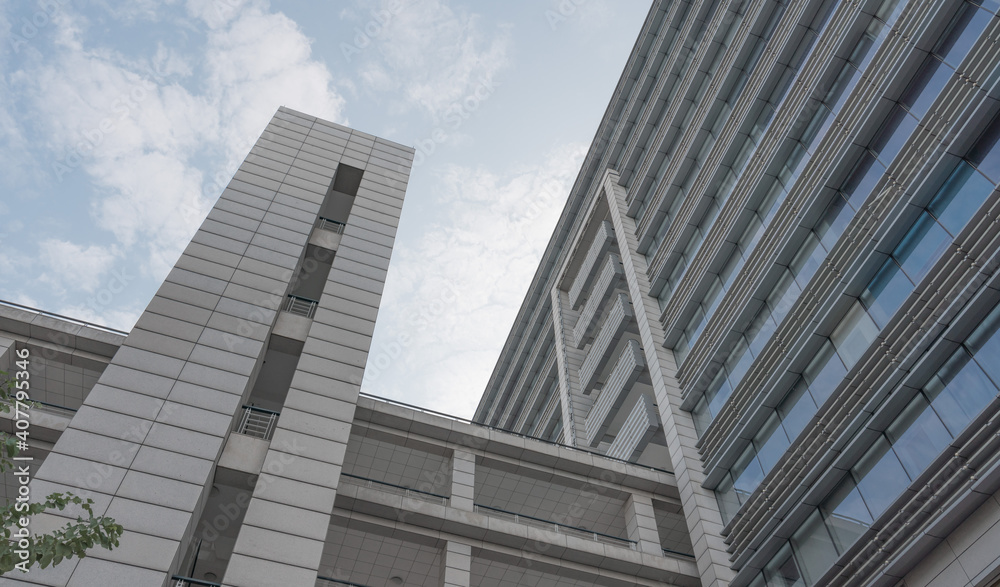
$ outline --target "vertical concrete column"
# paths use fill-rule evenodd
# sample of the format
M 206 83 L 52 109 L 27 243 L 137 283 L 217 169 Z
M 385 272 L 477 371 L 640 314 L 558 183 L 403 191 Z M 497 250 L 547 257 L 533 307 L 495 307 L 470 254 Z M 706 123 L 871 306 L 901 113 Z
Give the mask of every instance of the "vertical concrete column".
M 471 546 L 466 544 L 453 541 L 448 541 L 442 551 L 441 562 L 441 575 L 440 586 L 445 587 L 470 587 L 471 581 Z
M 296 144 L 274 118 L 231 181 L 36 474 L 32 483 L 33 497 L 67 491 L 95 499 L 94 513 L 111 516 L 125 528 L 119 547 L 111 551 L 94 547 L 85 558 L 66 561 L 54 568 L 34 571 L 15 580 L 27 583 L 79 587 L 106 585 L 163 585 L 176 570 L 183 553 L 181 546 L 191 535 L 203 507 L 215 467 L 246 390 L 264 353 L 264 344 L 322 201 L 294 190 L 283 175 L 261 165 L 281 166 L 282 154 L 269 148 L 277 142 Z M 37 531 L 76 516 L 79 510 L 69 509 L 51 516 L 39 516 Z
M 734 576 L 724 542 L 721 537 L 722 519 L 713 492 L 703 488 L 704 474 L 701 459 L 696 447 L 697 439 L 691 414 L 681 409 L 681 390 L 675 378 L 676 367 L 672 353 L 663 347 L 664 333 L 659 320 L 660 313 L 656 301 L 649 295 L 650 289 L 645 258 L 637 252 L 636 226 L 634 220 L 626 214 L 626 190 L 618 184 L 619 175 L 610 169 L 605 172 L 602 187 L 608 202 L 617 238 L 625 275 L 634 308 L 652 384 L 665 433 L 671 461 L 682 502 L 683 511 L 694 548 L 699 571 L 706 587 L 727 585 Z
M 578 317 L 578 313 L 571 310 L 567 293 L 556 287 L 551 290 L 551 302 L 560 397 L 565 443 L 575 446 L 586 447 L 586 433 L 585 428 L 586 420 L 594 401 L 581 393 L 579 379 L 579 370 L 585 358 L 585 353 L 567 342 Z
M 475 463 L 475 455 L 469 452 L 456 449 L 453 454 L 452 485 L 450 506 L 461 510 L 473 511 L 474 507 Z
M 6 337 L 0 336 L 0 371 L 5 371 L 9 377 L 12 371 L 11 366 L 13 362 L 16 340 Z
M 631 494 L 625 504 L 626 527 L 629 539 L 637 542 L 639 551 L 651 554 L 662 555 L 662 548 L 659 538 L 652 501 L 649 497 L 635 494 Z
M 283 109 L 304 126 L 303 151 L 308 151 L 308 160 L 328 160 L 362 169 L 364 173 L 296 368 L 223 582 L 228 587 L 313 587 L 316 580 L 348 442 L 402 204 L 412 151 L 357 131 Z M 322 184 L 309 181 L 305 173 L 296 188 L 325 194 L 330 177 Z

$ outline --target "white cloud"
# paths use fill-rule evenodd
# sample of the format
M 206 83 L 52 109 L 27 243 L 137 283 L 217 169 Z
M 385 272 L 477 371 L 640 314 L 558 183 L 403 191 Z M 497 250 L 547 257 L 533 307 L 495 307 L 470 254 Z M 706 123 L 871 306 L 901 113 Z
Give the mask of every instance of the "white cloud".
M 158 281 L 164 277 L 210 207 L 212 193 L 204 193 L 205 153 L 222 154 L 227 167 L 221 175 L 230 176 L 279 105 L 283 104 L 334 120 L 342 120 L 344 101 L 333 86 L 331 75 L 322 64 L 312 59 L 309 39 L 284 15 L 264 12 L 259 5 L 244 6 L 226 0 L 224 14 L 233 17 L 207 31 L 206 44 L 201 55 L 186 55 L 161 43 L 148 61 L 128 58 L 108 48 L 69 42 L 40 68 L 15 73 L 17 82 L 32 90 L 33 103 L 53 151 L 61 158 L 53 168 L 62 181 L 80 169 L 88 174 L 100 195 L 90 208 L 98 226 L 110 232 L 144 274 Z M 61 12 L 63 37 L 77 39 L 86 26 L 83 18 Z M 209 20 L 218 16 L 216 3 L 188 3 L 192 12 Z M 0 116 L 0 125 L 7 126 L 8 117 Z
M 257 137 L 278 106 L 283 105 L 329 120 L 344 122 L 344 99 L 333 86 L 332 77 L 326 66 L 312 59 L 310 42 L 290 19 L 282 14 L 269 14 L 254 8 L 247 10 L 227 28 L 210 33 L 206 57 L 208 93 L 224 124 L 218 137 L 222 145 L 230 146 L 229 155 L 242 160 L 251 142 Z
M 491 36 L 481 28 L 480 17 L 454 10 L 443 0 L 411 0 L 403 3 L 401 8 L 382 24 L 371 15 L 371 28 L 359 27 L 369 32 L 374 31 L 373 40 L 374 50 L 368 46 L 361 51 L 364 61 L 359 67 L 362 83 L 366 89 L 376 92 L 399 91 L 403 97 L 402 109 L 418 107 L 438 122 L 457 104 L 474 93 L 483 84 L 496 84 L 495 76 L 508 62 L 507 54 L 510 38 L 505 28 Z
M 106 304 L 101 304 L 95 301 L 94 305 L 75 304 L 61 307 L 55 313 L 99 325 L 126 331 L 130 331 L 140 316 L 144 308 L 123 308 Z
M 96 245 L 83 246 L 59 239 L 46 239 L 40 243 L 38 260 L 43 266 L 40 279 L 56 287 L 79 289 L 91 293 L 100 286 L 105 276 L 119 255 L 114 249 Z
M 450 167 L 440 179 L 437 206 L 446 211 L 438 222 L 428 227 L 414 248 L 397 247 L 391 265 L 364 384 L 365 392 L 397 398 L 457 415 L 470 416 L 482 392 L 556 222 L 585 152 L 585 145 L 571 145 L 553 151 L 542 163 L 524 168 L 502 177 L 480 168 Z

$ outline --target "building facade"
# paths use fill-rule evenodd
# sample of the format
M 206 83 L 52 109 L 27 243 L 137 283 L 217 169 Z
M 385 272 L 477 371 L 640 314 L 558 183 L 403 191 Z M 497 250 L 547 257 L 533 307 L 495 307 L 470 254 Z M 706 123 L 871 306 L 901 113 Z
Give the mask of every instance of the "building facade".
M 762 586 L 865 585 L 993 585 L 1000 573 L 1000 468 L 1000 368 L 1000 287 L 996 274 L 1000 244 L 997 183 L 1000 179 L 1000 4 L 994 1 L 832 0 L 703 0 L 654 2 L 475 414 L 477 422 L 673 471 L 702 585 Z
M 68 490 L 87 497 L 126 528 L 120 548 L 0 580 L 1 585 L 443 586 L 730 585 L 737 587 L 843 585 L 994 585 L 1000 575 L 1000 333 L 1000 191 L 1000 5 L 994 0 L 665 0 L 654 2 L 472 422 L 359 393 L 414 150 L 284 108 L 280 109 L 132 331 L 125 334 L 10 304 L 0 305 L 0 368 L 11 370 L 16 352 L 30 351 L 33 389 L 33 495 Z M 34 518 L 34 531 L 50 530 L 78 512 Z
M 26 368 L 35 405 L 29 410 L 31 500 L 59 491 L 93 499 L 95 514 L 110 516 L 125 529 L 118 547 L 24 574 L 15 570 L 0 578 L 0 585 L 217 587 L 464 586 L 699 585 L 700 580 L 673 473 L 360 394 L 360 387 L 414 150 L 285 108 L 278 111 L 130 333 L 123 333 L 10 303 L 0 303 L 0 369 L 13 373 Z M 32 517 L 28 529 L 35 535 L 56 529 L 82 512 L 70 508 Z M 8 473 L 2 486 L 8 499 L 18 496 L 20 479 Z M 7 433 L 19 430 L 14 413 L 0 419 Z

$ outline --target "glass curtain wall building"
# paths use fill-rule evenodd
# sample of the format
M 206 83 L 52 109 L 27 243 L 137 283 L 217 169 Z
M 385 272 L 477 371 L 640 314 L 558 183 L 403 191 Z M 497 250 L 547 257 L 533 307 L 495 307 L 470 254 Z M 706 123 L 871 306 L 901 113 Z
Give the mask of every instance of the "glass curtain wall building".
M 657 1 L 650 11 L 475 415 L 483 423 L 674 471 L 703 585 L 765 586 L 832 585 L 993 585 L 1000 561 L 992 542 L 1000 535 L 1000 416 L 1000 282 L 995 275 L 1000 256 L 1000 145 L 1000 3 L 990 0 L 946 1 Z
M 0 302 L 0 368 L 11 370 L 17 352 L 31 352 L 33 494 L 74 490 L 125 527 L 121 547 L 30 574 L 0 577 L 1 585 L 297 586 L 561 587 L 653 585 L 758 587 L 995 585 L 1000 574 L 1000 189 L 1000 5 L 996 0 L 661 0 L 653 3 L 472 421 L 365 395 L 361 385 L 414 150 L 285 108 L 279 110 L 131 332 L 120 332 Z M 53 528 L 76 511 L 34 517 L 37 532 Z M 2 489 L 12 496 L 19 484 L 8 474 Z

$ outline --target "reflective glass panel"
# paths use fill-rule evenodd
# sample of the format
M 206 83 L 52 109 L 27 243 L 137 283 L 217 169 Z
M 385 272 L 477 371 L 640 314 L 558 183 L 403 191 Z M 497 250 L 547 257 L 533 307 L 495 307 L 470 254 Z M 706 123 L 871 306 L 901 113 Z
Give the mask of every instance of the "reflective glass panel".
M 980 171 L 995 183 L 1000 182 L 1000 117 L 998 115 L 971 151 L 968 158 L 973 162 Z
M 914 283 L 918 283 L 951 242 L 950 236 L 933 218 L 930 214 L 924 211 L 897 247 L 893 254 L 906 274 Z
M 967 4 L 967 8 L 960 18 L 946 48 L 941 48 L 945 51 L 942 56 L 945 62 L 957 69 L 973 45 L 989 23 L 993 15 L 986 11 Z
M 815 584 L 832 565 L 836 561 L 837 557 L 833 542 L 818 509 L 813 512 L 792 536 L 790 540 L 798 567 L 806 584 L 811 585 Z
M 889 447 L 889 442 L 881 436 L 871 449 L 853 470 L 858 485 L 858 489 L 873 518 L 878 518 L 909 484 L 910 480 L 895 454 Z
M 741 496 L 741 501 L 745 501 L 746 497 L 752 494 L 764 477 L 764 473 L 759 463 L 755 457 L 754 449 L 752 445 L 748 445 L 743 454 L 731 470 L 732 474 L 735 479 L 734 485 L 735 489 Z
M 805 583 L 792 554 L 790 546 L 786 544 L 764 569 L 763 573 L 769 587 L 804 587 Z
M 832 535 L 838 553 L 843 554 L 872 523 L 872 518 L 851 476 L 848 474 L 837 488 L 824 502 L 822 506 L 827 525 Z
M 860 298 L 879 328 L 884 328 L 894 314 L 913 289 L 913 285 L 893 259 L 889 257 L 879 270 L 862 294 Z
M 886 433 L 892 443 L 892 447 L 904 468 L 912 479 L 918 477 L 930 463 L 948 444 L 953 439 L 934 411 L 929 409 L 929 404 L 922 394 L 918 394 L 888 429 Z
M 831 335 L 831 339 L 847 369 L 851 368 L 860 358 L 880 331 L 859 302 L 855 302 L 851 308 Z
M 918 73 L 900 100 L 908 107 L 910 112 L 918 119 L 923 118 L 954 72 L 951 67 L 944 64 L 934 56 L 928 56 Z
M 994 189 L 993 184 L 977 171 L 967 162 L 963 161 L 958 164 L 929 207 L 930 211 L 953 237 L 957 235 L 968 222 Z
M 821 406 L 843 379 L 847 371 L 841 360 L 834 350 L 833 344 L 828 340 L 822 347 L 803 374 L 809 385 L 809 390 L 817 406 Z
M 794 440 L 802 431 L 817 411 L 817 407 L 812 398 L 807 392 L 807 386 L 805 380 L 800 378 L 780 404 L 778 410 L 782 418 L 782 424 L 788 437 Z
M 945 365 L 938 371 L 937 379 L 933 379 L 927 386 L 928 393 L 932 398 L 932 406 L 953 436 L 957 436 L 982 410 L 997 394 L 997 389 L 987 377 L 976 361 L 972 361 L 964 349 L 959 349 Z

